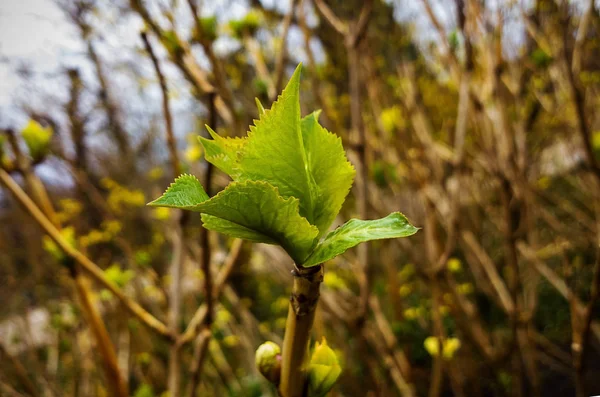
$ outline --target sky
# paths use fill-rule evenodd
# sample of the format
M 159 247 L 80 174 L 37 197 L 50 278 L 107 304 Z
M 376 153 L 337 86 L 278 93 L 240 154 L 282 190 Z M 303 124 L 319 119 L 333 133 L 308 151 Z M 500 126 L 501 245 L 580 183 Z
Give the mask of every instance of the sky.
M 11 115 L 4 114 L 10 110 L 12 97 L 21 83 L 15 72 L 21 64 L 28 63 L 43 71 L 49 72 L 57 69 L 70 55 L 81 51 L 81 45 L 73 39 L 74 29 L 68 24 L 64 23 L 65 19 L 61 12 L 51 0 L 20 0 L 16 1 L 0 1 L 0 117 L 5 118 Z M 0 118 L 0 123 L 6 123 Z
M 52 84 L 48 78 L 60 76 L 65 67 L 77 67 L 85 73 L 89 71 L 91 77 L 90 65 L 83 55 L 84 49 L 78 38 L 75 28 L 71 25 L 53 0 L 0 0 L 0 128 L 9 126 L 18 128 L 26 123 L 25 116 L 17 110 L 15 99 L 36 102 L 38 89 L 46 89 Z M 139 27 L 133 27 L 129 24 L 117 23 L 107 26 L 99 51 L 107 59 L 117 58 L 110 55 L 124 47 L 132 49 L 140 45 L 137 35 Z M 419 31 L 418 37 L 422 40 L 436 39 L 436 33 L 429 25 L 426 15 L 421 9 L 420 1 L 410 0 L 384 0 L 396 4 L 396 15 L 397 19 L 413 23 Z M 228 0 L 206 0 L 203 13 L 207 15 L 216 14 L 219 19 L 240 18 L 247 11 L 243 1 L 235 2 Z M 452 26 L 453 0 L 431 0 L 439 20 L 447 26 Z M 38 82 L 38 86 L 24 84 L 17 72 L 23 65 L 29 65 Z M 263 4 L 267 7 L 275 6 L 282 11 L 287 10 L 288 1 L 274 0 L 263 0 Z M 300 32 L 292 31 L 289 40 L 301 42 L 301 38 L 294 39 L 293 35 Z M 125 51 L 119 51 L 119 58 L 124 56 Z M 230 43 L 220 43 L 226 48 Z M 45 87 L 39 85 L 40 80 L 44 83 Z

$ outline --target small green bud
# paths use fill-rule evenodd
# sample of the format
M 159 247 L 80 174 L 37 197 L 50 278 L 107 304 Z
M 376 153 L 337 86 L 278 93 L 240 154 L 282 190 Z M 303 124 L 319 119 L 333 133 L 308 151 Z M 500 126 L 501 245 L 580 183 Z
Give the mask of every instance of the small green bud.
M 218 22 L 216 16 L 214 16 L 199 18 L 198 23 L 200 30 L 199 32 L 197 27 L 194 28 L 193 35 L 196 39 L 201 40 L 207 40 L 211 42 L 215 40 L 217 37 Z
M 442 344 L 442 356 L 444 360 L 450 360 L 454 357 L 455 353 L 459 350 L 461 346 L 461 341 L 457 338 L 451 337 L 444 340 Z M 439 346 L 438 337 L 431 336 L 426 338 L 424 342 L 424 347 L 433 358 L 439 355 Z
M 1 134 L 0 135 L 0 168 L 2 168 L 6 166 L 9 162 L 5 155 L 4 148 L 4 144 L 6 140 L 6 139 L 5 135 Z
M 261 12 L 257 10 L 252 9 L 241 19 L 237 20 L 233 20 L 229 21 L 229 28 L 232 34 L 236 38 L 241 39 L 247 34 L 251 36 L 256 32 L 261 25 L 263 21 L 263 16 Z
M 31 157 L 35 160 L 39 160 L 48 152 L 49 148 L 50 140 L 53 134 L 53 131 L 51 127 L 44 128 L 37 122 L 31 119 L 26 126 L 21 132 L 21 134 L 29 150 Z
M 161 41 L 171 57 L 177 57 L 182 52 L 181 42 L 177 34 L 174 30 L 166 30 L 160 38 Z
M 281 349 L 275 342 L 267 341 L 258 347 L 255 356 L 255 363 L 260 373 L 271 382 L 276 385 L 279 383 L 281 368 Z
M 321 397 L 326 395 L 334 385 L 341 373 L 341 369 L 336 354 L 327 344 L 324 337 L 321 343 L 317 342 L 309 364 L 309 396 L 314 397 Z

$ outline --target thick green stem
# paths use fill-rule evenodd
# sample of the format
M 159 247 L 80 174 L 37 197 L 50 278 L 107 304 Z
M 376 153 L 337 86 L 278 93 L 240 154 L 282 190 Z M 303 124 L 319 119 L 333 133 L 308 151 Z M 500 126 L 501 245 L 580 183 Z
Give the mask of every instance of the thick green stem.
M 281 378 L 279 388 L 279 392 L 282 397 L 302 397 L 306 395 L 306 359 L 315 312 L 320 294 L 319 290 L 323 277 L 323 265 L 308 269 L 295 269 L 293 273 L 294 279 L 287 320 L 282 352 Z

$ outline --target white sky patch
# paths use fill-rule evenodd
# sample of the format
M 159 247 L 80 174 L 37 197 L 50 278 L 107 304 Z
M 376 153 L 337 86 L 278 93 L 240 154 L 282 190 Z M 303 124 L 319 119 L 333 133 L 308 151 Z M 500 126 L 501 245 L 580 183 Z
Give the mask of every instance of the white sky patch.
M 0 124 L 24 123 L 18 116 L 14 114 L 13 98 L 22 81 L 18 76 L 17 72 L 20 67 L 29 67 L 33 73 L 40 73 L 44 74 L 56 71 L 60 66 L 62 57 L 69 53 L 80 50 L 80 45 L 74 36 L 74 32 L 70 24 L 66 23 L 64 15 L 51 0 L 20 0 L 18 1 L 6 1 L 0 2 Z

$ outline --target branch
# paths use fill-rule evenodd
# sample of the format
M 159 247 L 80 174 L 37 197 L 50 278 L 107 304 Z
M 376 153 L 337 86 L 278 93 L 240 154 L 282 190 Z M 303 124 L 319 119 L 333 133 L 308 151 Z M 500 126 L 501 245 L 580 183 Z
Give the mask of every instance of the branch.
M 575 76 L 577 76 L 581 70 L 581 66 L 583 53 L 583 48 L 589 29 L 590 24 L 594 10 L 594 0 L 588 0 L 587 8 L 581 18 L 580 21 L 573 50 L 571 67 Z
M 358 21 L 353 29 L 349 38 L 349 42 L 348 44 L 352 47 L 356 47 L 360 42 L 366 33 L 369 21 L 372 14 L 373 4 L 373 0 L 366 0 L 360 13 Z
M 204 296 L 206 307 L 206 315 L 203 321 L 203 328 L 196 340 L 191 371 L 192 379 L 188 389 L 188 393 L 189 397 L 195 395 L 197 387 L 200 383 L 201 373 L 206 356 L 208 345 L 211 339 L 214 307 L 213 290 L 213 280 L 211 268 L 211 249 L 208 229 L 202 227 L 200 230 L 200 238 L 201 254 L 200 267 L 204 276 Z M 206 166 L 203 183 L 207 194 L 211 195 L 211 189 L 213 170 L 213 165 L 207 161 Z M 215 130 L 217 127 L 217 120 L 215 108 L 214 94 L 209 94 L 209 123 Z
M 105 288 L 111 291 L 128 310 L 144 324 L 162 336 L 172 340 L 172 335 L 166 326 L 143 308 L 124 294 L 121 289 L 107 279 L 102 269 L 83 254 L 68 243 L 59 231 L 41 211 L 37 206 L 6 171 L 0 169 L 0 180 L 13 194 L 17 200 L 52 239 L 67 255 L 75 260 L 87 272 L 98 282 Z
M 275 92 L 277 93 L 281 92 L 283 84 L 283 78 L 285 66 L 285 62 L 287 58 L 287 38 L 294 14 L 296 4 L 296 0 L 290 0 L 290 8 L 289 12 L 285 16 L 283 22 L 283 31 L 281 37 L 281 45 L 278 51 L 278 55 L 276 59 L 275 66 Z
M 340 34 L 345 37 L 349 31 L 347 24 L 340 20 L 326 4 L 321 0 L 313 0 L 317 8 L 323 16 L 328 23 Z
M 141 32 L 141 37 L 144 43 L 146 49 L 151 59 L 158 78 L 162 94 L 162 101 L 166 135 L 167 144 L 170 154 L 171 163 L 173 170 L 174 178 L 178 177 L 182 172 L 176 145 L 176 141 L 172 123 L 172 117 L 169 104 L 169 96 L 167 83 L 163 73 L 158 59 L 155 54 L 146 32 Z
M 229 254 L 215 280 L 213 291 L 213 299 L 218 299 L 226 283 L 236 264 L 241 252 L 243 241 L 239 239 L 235 239 L 230 250 Z M 178 338 L 177 343 L 183 345 L 193 340 L 199 331 L 201 325 L 203 324 L 208 313 L 206 302 L 198 308 L 194 314 L 183 334 Z

